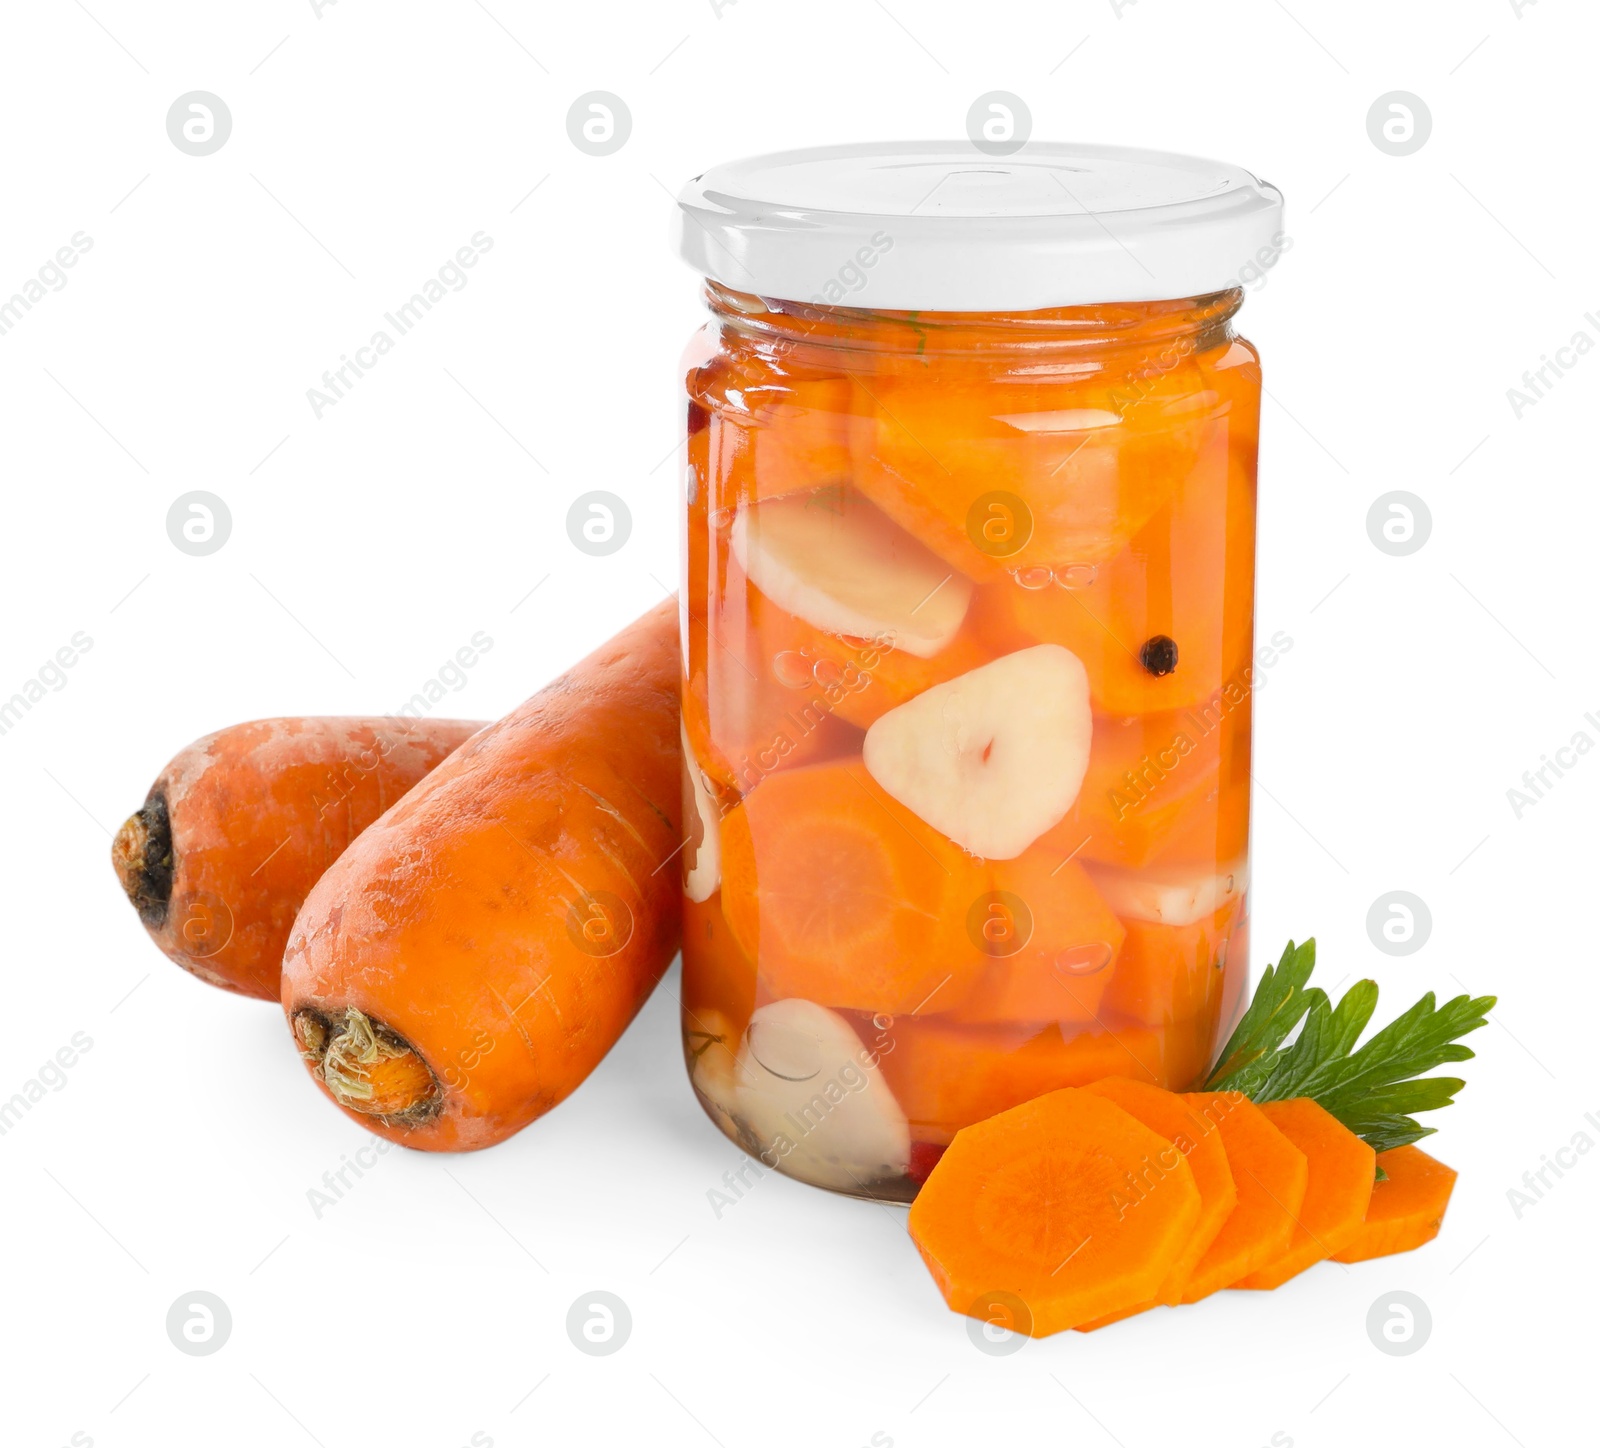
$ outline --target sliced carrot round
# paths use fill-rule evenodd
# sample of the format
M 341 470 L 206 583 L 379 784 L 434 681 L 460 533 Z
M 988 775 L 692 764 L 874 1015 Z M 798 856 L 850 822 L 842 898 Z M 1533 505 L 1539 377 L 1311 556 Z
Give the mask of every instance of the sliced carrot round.
M 1361 1232 L 1374 1186 L 1376 1159 L 1375 1150 L 1309 1097 L 1263 1103 L 1260 1108 L 1276 1128 L 1307 1157 L 1308 1167 L 1307 1189 L 1288 1245 L 1230 1286 L 1243 1289 L 1272 1289 L 1351 1244 Z
M 837 1008 L 890 1013 L 952 1005 L 969 989 L 983 959 L 965 938 L 965 913 L 983 887 L 973 860 L 882 790 L 855 758 L 787 770 L 764 779 L 722 822 L 724 912 L 735 936 L 773 997 L 801 996 Z
M 1087 1331 L 1157 1305 L 1177 1305 L 1191 1275 L 1234 1209 L 1238 1195 L 1218 1128 L 1194 1111 L 1182 1096 L 1146 1083 L 1120 1077 L 1111 1077 L 1083 1088 L 1114 1103 L 1164 1138 L 1191 1168 L 1201 1199 L 1201 1211 L 1191 1237 L 1177 1257 L 1166 1279 L 1152 1298 L 1111 1316 L 1080 1325 Z M 1170 1159 L 1165 1157 L 1154 1166 L 1164 1171 Z
M 1352 1263 L 1407 1251 L 1429 1242 L 1438 1234 L 1458 1173 L 1412 1144 L 1377 1154 L 1377 1165 L 1387 1174 L 1375 1183 L 1361 1231 L 1346 1247 L 1332 1254 L 1335 1261 Z
M 1236 1204 L 1222 1228 L 1192 1272 L 1181 1299 L 1190 1304 L 1236 1282 L 1247 1273 L 1279 1256 L 1289 1246 L 1307 1189 L 1308 1167 L 1306 1155 L 1287 1138 L 1258 1107 L 1240 1092 L 1189 1093 L 1185 1099 L 1203 1120 L 1215 1126 L 1221 1137 L 1237 1192 Z
M 1170 1307 L 1182 1300 L 1182 1290 L 1233 1210 L 1239 1194 L 1218 1127 L 1197 1113 L 1180 1094 L 1125 1077 L 1109 1077 L 1084 1089 L 1114 1102 L 1135 1119 L 1166 1137 L 1189 1165 L 1200 1193 L 1200 1217 L 1190 1238 L 1154 1299 Z
M 1039 1338 L 1124 1309 L 1154 1296 L 1192 1236 L 1202 1205 L 1190 1166 L 1165 1138 L 1104 1097 L 1072 1089 L 1053 1092 L 960 1132 L 931 1173 L 909 1212 L 910 1233 L 951 1309 L 984 1317 L 983 1302 L 997 1294 L 1008 1294 L 1026 1305 L 1015 1327 Z M 1138 1194 L 1151 1162 L 1166 1156 L 1175 1160 Z

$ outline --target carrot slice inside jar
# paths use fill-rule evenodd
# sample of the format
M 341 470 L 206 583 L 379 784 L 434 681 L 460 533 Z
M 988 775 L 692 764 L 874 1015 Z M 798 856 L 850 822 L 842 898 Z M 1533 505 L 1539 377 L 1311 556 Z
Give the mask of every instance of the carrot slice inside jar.
M 1203 1070 L 1213 1031 L 1209 1016 L 1161 1029 L 1111 1022 L 971 1025 L 955 1022 L 952 1014 L 936 1017 L 897 1016 L 886 1031 L 889 1045 L 882 1058 L 883 1070 L 918 1139 L 948 1142 L 956 1131 L 1057 1089 L 1086 1085 L 1115 1074 L 1162 1086 L 1184 1086 Z
M 1118 375 L 1085 382 L 1042 381 L 1001 376 L 934 387 L 918 378 L 876 378 L 871 386 L 876 428 L 855 447 L 852 470 L 856 485 L 913 534 L 977 582 L 992 581 L 1009 569 L 1068 564 L 1097 565 L 1117 555 L 1168 500 L 1194 465 L 1203 435 L 1204 390 L 1192 365 L 1180 364 L 1152 377 Z
M 954 1005 L 970 987 L 984 959 L 964 937 L 967 904 L 982 891 L 982 877 L 969 857 L 887 794 L 854 758 L 782 771 L 762 781 L 722 822 L 724 912 L 735 936 L 774 997 L 802 996 L 836 1008 L 895 1013 Z
M 1014 646 L 1018 637 L 1061 643 L 1079 655 L 1088 670 L 1096 711 L 1117 716 L 1204 706 L 1220 717 L 1248 695 L 1253 623 L 1255 494 L 1255 454 L 1231 446 L 1220 428 L 1175 482 L 1176 492 L 1113 557 L 1086 568 L 1017 569 L 1010 578 L 982 589 L 973 607 L 998 643 Z

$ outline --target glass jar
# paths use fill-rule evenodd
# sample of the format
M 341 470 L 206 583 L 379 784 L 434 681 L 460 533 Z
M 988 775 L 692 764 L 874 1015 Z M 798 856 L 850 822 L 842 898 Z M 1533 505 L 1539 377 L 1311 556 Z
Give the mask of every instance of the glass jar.
M 1259 356 L 1232 330 L 1244 276 L 1282 248 L 1281 197 L 1245 172 L 1183 158 L 1079 147 L 1032 148 L 1007 162 L 934 145 L 845 147 L 748 161 L 697 178 L 680 201 L 682 252 L 703 271 L 712 319 L 686 351 L 683 742 L 685 766 L 683 1033 L 692 1084 L 710 1116 L 763 1167 L 856 1195 L 908 1201 L 956 1130 L 1052 1089 L 1121 1074 L 1182 1090 L 1200 1081 L 1245 984 Z

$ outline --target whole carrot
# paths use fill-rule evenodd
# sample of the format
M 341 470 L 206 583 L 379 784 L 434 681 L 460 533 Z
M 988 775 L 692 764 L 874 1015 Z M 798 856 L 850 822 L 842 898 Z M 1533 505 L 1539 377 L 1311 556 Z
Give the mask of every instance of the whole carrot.
M 630 1022 L 676 953 L 680 936 L 680 775 L 677 607 L 669 599 L 461 749 L 365 833 L 316 885 L 295 924 L 284 961 L 282 1003 L 308 1069 L 328 1096 L 351 1116 L 391 1140 L 426 1150 L 465 1150 L 494 1145 L 549 1110 L 581 1084 Z
M 152 785 L 143 806 L 124 823 L 113 841 L 112 861 L 123 889 L 153 939 L 168 957 L 202 980 L 224 989 L 266 1000 L 279 999 L 282 954 L 295 916 L 314 883 L 361 831 L 483 725 L 473 721 L 311 717 L 267 719 L 233 726 L 197 740 L 173 757 Z

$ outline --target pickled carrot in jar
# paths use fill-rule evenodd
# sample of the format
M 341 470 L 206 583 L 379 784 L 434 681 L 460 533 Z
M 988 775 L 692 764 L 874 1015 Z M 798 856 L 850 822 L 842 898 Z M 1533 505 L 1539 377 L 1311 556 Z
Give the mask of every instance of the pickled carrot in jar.
M 1052 571 L 1047 587 L 1026 572 L 984 590 L 978 606 L 992 639 L 1001 647 L 1032 641 L 1057 642 L 1075 651 L 1088 667 L 1096 709 L 1115 716 L 1179 709 L 1243 694 L 1253 635 L 1255 476 L 1253 456 L 1243 457 L 1219 423 L 1168 501 L 1114 558 L 1090 569 Z
M 1127 933 L 1081 865 L 1043 849 L 1029 851 L 1013 861 L 987 863 L 985 891 L 968 907 L 968 942 L 989 958 L 966 998 L 947 1011 L 950 1021 L 961 1023 L 1095 1022 Z
M 976 862 L 883 791 L 855 759 L 773 773 L 722 821 L 723 910 L 739 944 L 756 962 L 761 979 L 774 997 L 804 996 L 826 1006 L 875 1013 L 916 1012 L 939 994 L 941 1007 L 955 1004 L 970 987 L 984 959 L 966 936 L 966 915 L 985 879 Z
M 1126 940 L 1104 996 L 1107 1009 L 1129 1019 L 1156 1026 L 1203 1016 L 1222 1000 L 1231 928 L 1240 911 L 1237 900 L 1231 900 L 1203 919 L 1180 925 L 1169 925 L 1130 917 L 1124 920 Z
M 1205 437 L 1194 368 L 1181 362 L 1162 371 L 1162 358 L 1149 354 L 1128 369 L 1087 383 L 1003 379 L 931 388 L 923 378 L 880 383 L 872 434 L 859 436 L 853 460 L 856 484 L 908 529 L 974 580 L 991 581 L 1009 569 L 1061 563 L 1098 564 L 1118 554 L 1172 496 L 1177 481 L 1193 468 Z
M 1053 1090 L 1086 1084 L 1114 1074 L 1165 1086 L 1185 1084 L 1194 1070 L 1193 1033 L 1182 1025 L 1170 1032 L 1128 1023 L 1110 1030 L 1099 1026 L 962 1025 L 939 1020 L 896 1019 L 892 1029 L 893 1047 L 882 1058 L 883 1071 L 917 1139 L 947 1143 L 957 1130 Z

